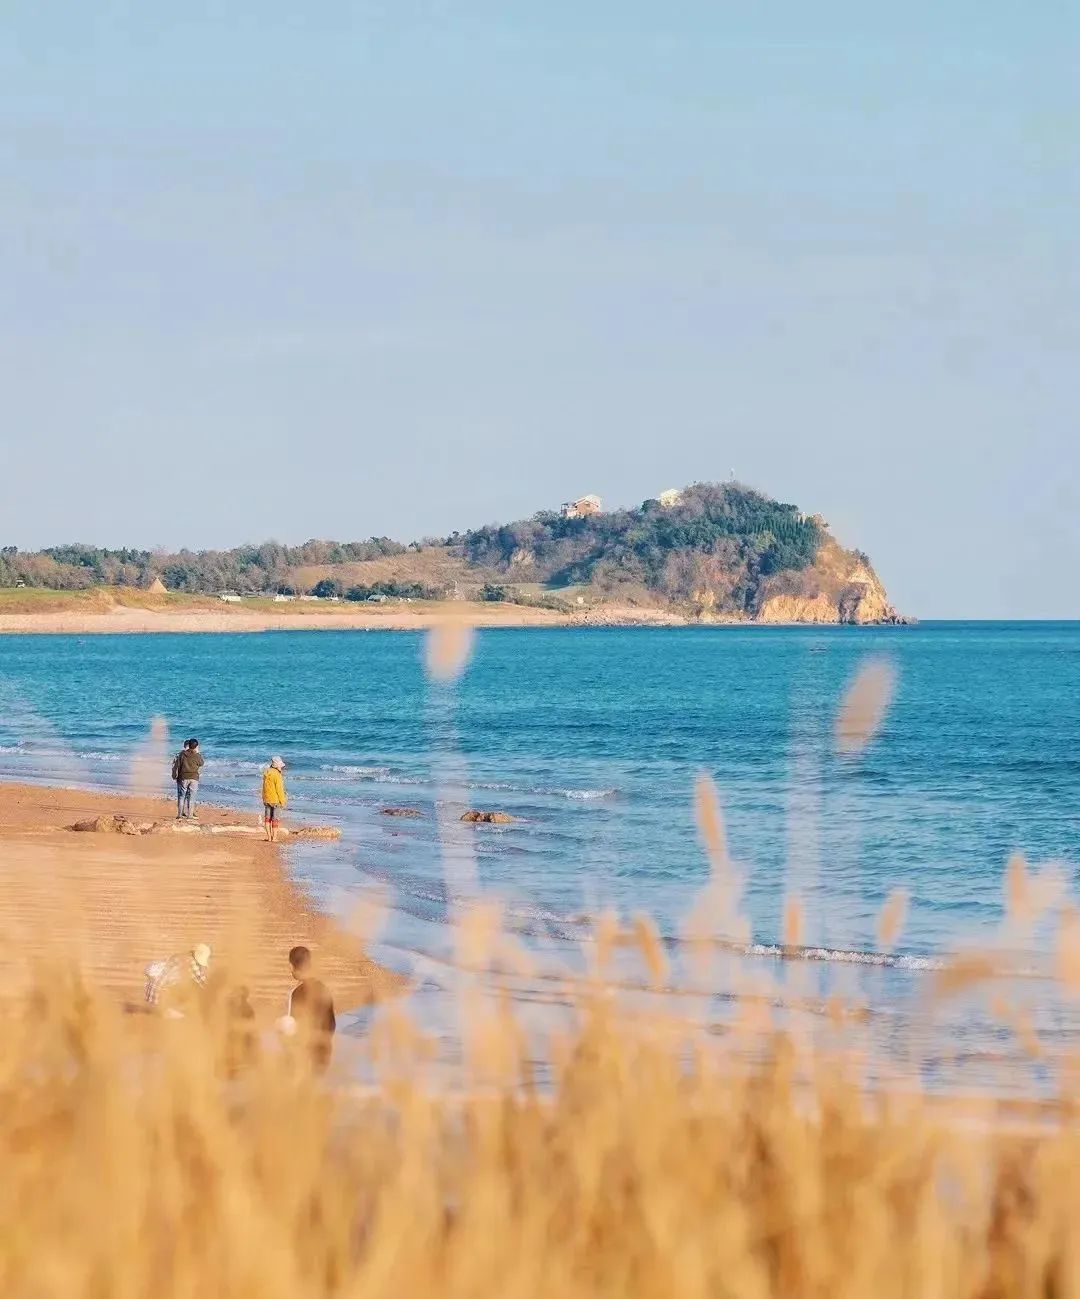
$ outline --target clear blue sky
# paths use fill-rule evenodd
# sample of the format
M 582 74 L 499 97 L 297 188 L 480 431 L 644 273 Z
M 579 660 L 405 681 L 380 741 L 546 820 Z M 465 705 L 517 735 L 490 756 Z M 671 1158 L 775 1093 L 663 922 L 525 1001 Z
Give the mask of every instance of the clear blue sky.
M 222 546 L 268 538 L 415 536 L 522 516 L 587 490 L 628 505 L 669 486 L 729 474 L 826 516 L 840 540 L 869 550 L 899 607 L 926 616 L 1080 616 L 1080 9 L 1064 0 L 910 0 L 905 4 L 604 0 L 379 0 L 363 4 L 263 0 L 45 4 L 14 0 L 0 31 L 0 439 L 0 543 Z

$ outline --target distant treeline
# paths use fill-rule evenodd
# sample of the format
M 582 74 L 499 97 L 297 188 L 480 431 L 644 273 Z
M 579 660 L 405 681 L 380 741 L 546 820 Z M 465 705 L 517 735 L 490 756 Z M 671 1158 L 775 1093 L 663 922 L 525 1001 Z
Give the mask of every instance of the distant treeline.
M 672 505 L 649 499 L 639 507 L 580 517 L 545 511 L 521 522 L 486 527 L 406 546 L 384 537 L 349 543 L 313 540 L 294 548 L 271 542 L 224 551 L 161 552 L 68 545 L 25 554 L 12 547 L 0 548 L 0 585 L 77 589 L 105 585 L 147 587 L 158 576 L 170 591 L 195 593 L 295 591 L 297 569 L 328 567 L 386 558 L 433 547 L 463 561 L 476 575 L 488 600 L 520 583 L 557 587 L 585 584 L 606 595 L 656 595 L 675 602 L 700 601 L 704 592 L 713 607 L 738 612 L 752 607 L 762 580 L 778 572 L 802 570 L 813 563 L 825 534 L 821 522 L 747 487 L 732 484 L 694 484 Z M 314 594 L 360 600 L 384 597 L 434 598 L 449 593 L 445 585 L 393 578 L 367 585 L 344 583 L 331 574 L 312 584 Z
M 194 593 L 214 593 L 227 590 L 247 594 L 291 589 L 293 567 L 352 563 L 402 554 L 409 548 L 386 538 L 373 538 L 369 541 L 345 543 L 312 540 L 294 548 L 271 542 L 224 551 L 181 551 L 173 554 L 127 549 L 114 550 L 77 544 L 54 547 L 35 553 L 23 553 L 12 547 L 0 548 L 0 586 L 24 585 L 74 591 L 102 585 L 143 587 L 159 577 L 169 590 Z
M 316 583 L 310 593 L 320 598 L 331 599 L 343 598 L 348 601 L 358 602 L 388 599 L 426 600 L 443 599 L 452 591 L 452 586 L 432 586 L 416 582 L 383 581 L 366 585 L 360 584 L 347 587 L 337 579 L 325 578 Z

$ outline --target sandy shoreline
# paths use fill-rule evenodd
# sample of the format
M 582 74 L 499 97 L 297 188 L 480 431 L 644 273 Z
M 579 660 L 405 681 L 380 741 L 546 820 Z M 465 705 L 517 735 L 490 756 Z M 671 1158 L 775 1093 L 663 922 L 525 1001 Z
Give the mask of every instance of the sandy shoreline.
M 425 630 L 454 616 L 480 628 L 507 628 L 593 626 L 686 626 L 686 619 L 658 610 L 614 609 L 571 614 L 521 606 L 472 606 L 381 612 L 316 612 L 306 613 L 230 610 L 224 606 L 222 611 L 164 609 L 160 610 L 122 606 L 96 611 L 65 610 L 30 613 L 0 613 L 0 634 L 224 633 L 244 633 L 303 630 L 322 631 Z
M 141 1000 L 145 964 L 203 941 L 212 945 L 219 968 L 226 967 L 249 985 L 255 1007 L 266 1014 L 281 1010 L 291 984 L 286 956 L 293 944 L 309 945 L 341 1011 L 355 1008 L 400 990 L 404 981 L 367 958 L 357 937 L 319 910 L 289 878 L 280 849 L 254 838 L 139 836 L 74 833 L 65 828 L 80 819 L 116 811 L 139 820 L 174 815 L 172 801 L 0 782 L 0 987 L 9 992 L 27 984 L 37 963 L 77 960 L 94 984 L 123 1001 Z M 199 816 L 208 824 L 254 823 L 254 817 L 205 806 Z

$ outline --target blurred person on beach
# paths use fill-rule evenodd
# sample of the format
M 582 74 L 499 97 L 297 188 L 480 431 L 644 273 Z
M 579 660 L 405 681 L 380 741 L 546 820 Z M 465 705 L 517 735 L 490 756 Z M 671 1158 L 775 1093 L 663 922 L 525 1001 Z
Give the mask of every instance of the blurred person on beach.
M 145 1002 L 150 1007 L 161 1010 L 171 1017 L 182 1016 L 184 1009 L 196 1003 L 206 989 L 212 950 L 206 943 L 198 943 L 190 952 L 175 954 L 166 959 L 153 962 L 146 967 Z
M 287 796 L 284 780 L 285 761 L 276 754 L 263 774 L 262 785 L 262 796 L 264 808 L 264 822 L 268 842 L 274 842 L 278 820 L 287 803 Z
M 289 951 L 289 963 L 293 976 L 297 981 L 290 994 L 287 1014 L 279 1023 L 279 1028 L 288 1036 L 297 1036 L 308 1050 L 314 1068 L 322 1073 L 330 1064 L 336 1020 L 332 996 L 326 986 L 311 974 L 312 959 L 310 950 L 304 946 L 296 946 Z
M 195 810 L 197 802 L 200 773 L 204 763 L 204 759 L 199 749 L 199 741 L 195 738 L 186 739 L 183 747 L 174 758 L 172 766 L 172 777 L 176 783 L 177 793 L 177 819 L 197 819 Z

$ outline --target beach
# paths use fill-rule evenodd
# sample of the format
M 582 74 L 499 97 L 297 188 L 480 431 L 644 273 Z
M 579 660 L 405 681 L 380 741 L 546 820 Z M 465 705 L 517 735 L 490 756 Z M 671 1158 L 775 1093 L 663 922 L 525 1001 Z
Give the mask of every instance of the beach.
M 1 782 L 0 789 L 0 987 L 8 995 L 27 985 L 37 969 L 55 962 L 78 962 L 92 985 L 121 1002 L 140 1002 L 146 963 L 206 942 L 213 947 L 215 967 L 247 982 L 256 1009 L 269 1013 L 283 1007 L 292 982 L 286 954 L 296 944 L 309 946 L 341 1012 L 397 992 L 404 982 L 368 958 L 358 937 L 322 913 L 290 879 L 280 849 L 254 837 L 75 833 L 68 828 L 79 820 L 115 813 L 140 821 L 173 817 L 176 806 L 170 801 Z M 204 825 L 255 824 L 255 817 L 204 806 L 199 815 Z
M 665 610 L 612 605 L 567 612 L 528 605 L 459 601 L 389 602 L 383 605 L 331 604 L 324 601 L 254 602 L 236 605 L 196 597 L 126 603 L 103 599 L 79 599 L 83 593 L 57 593 L 55 598 L 0 603 L 0 634 L 43 634 L 66 635 L 174 633 L 251 633 L 272 631 L 425 630 L 451 619 L 479 627 L 654 626 L 684 625 L 688 620 Z

